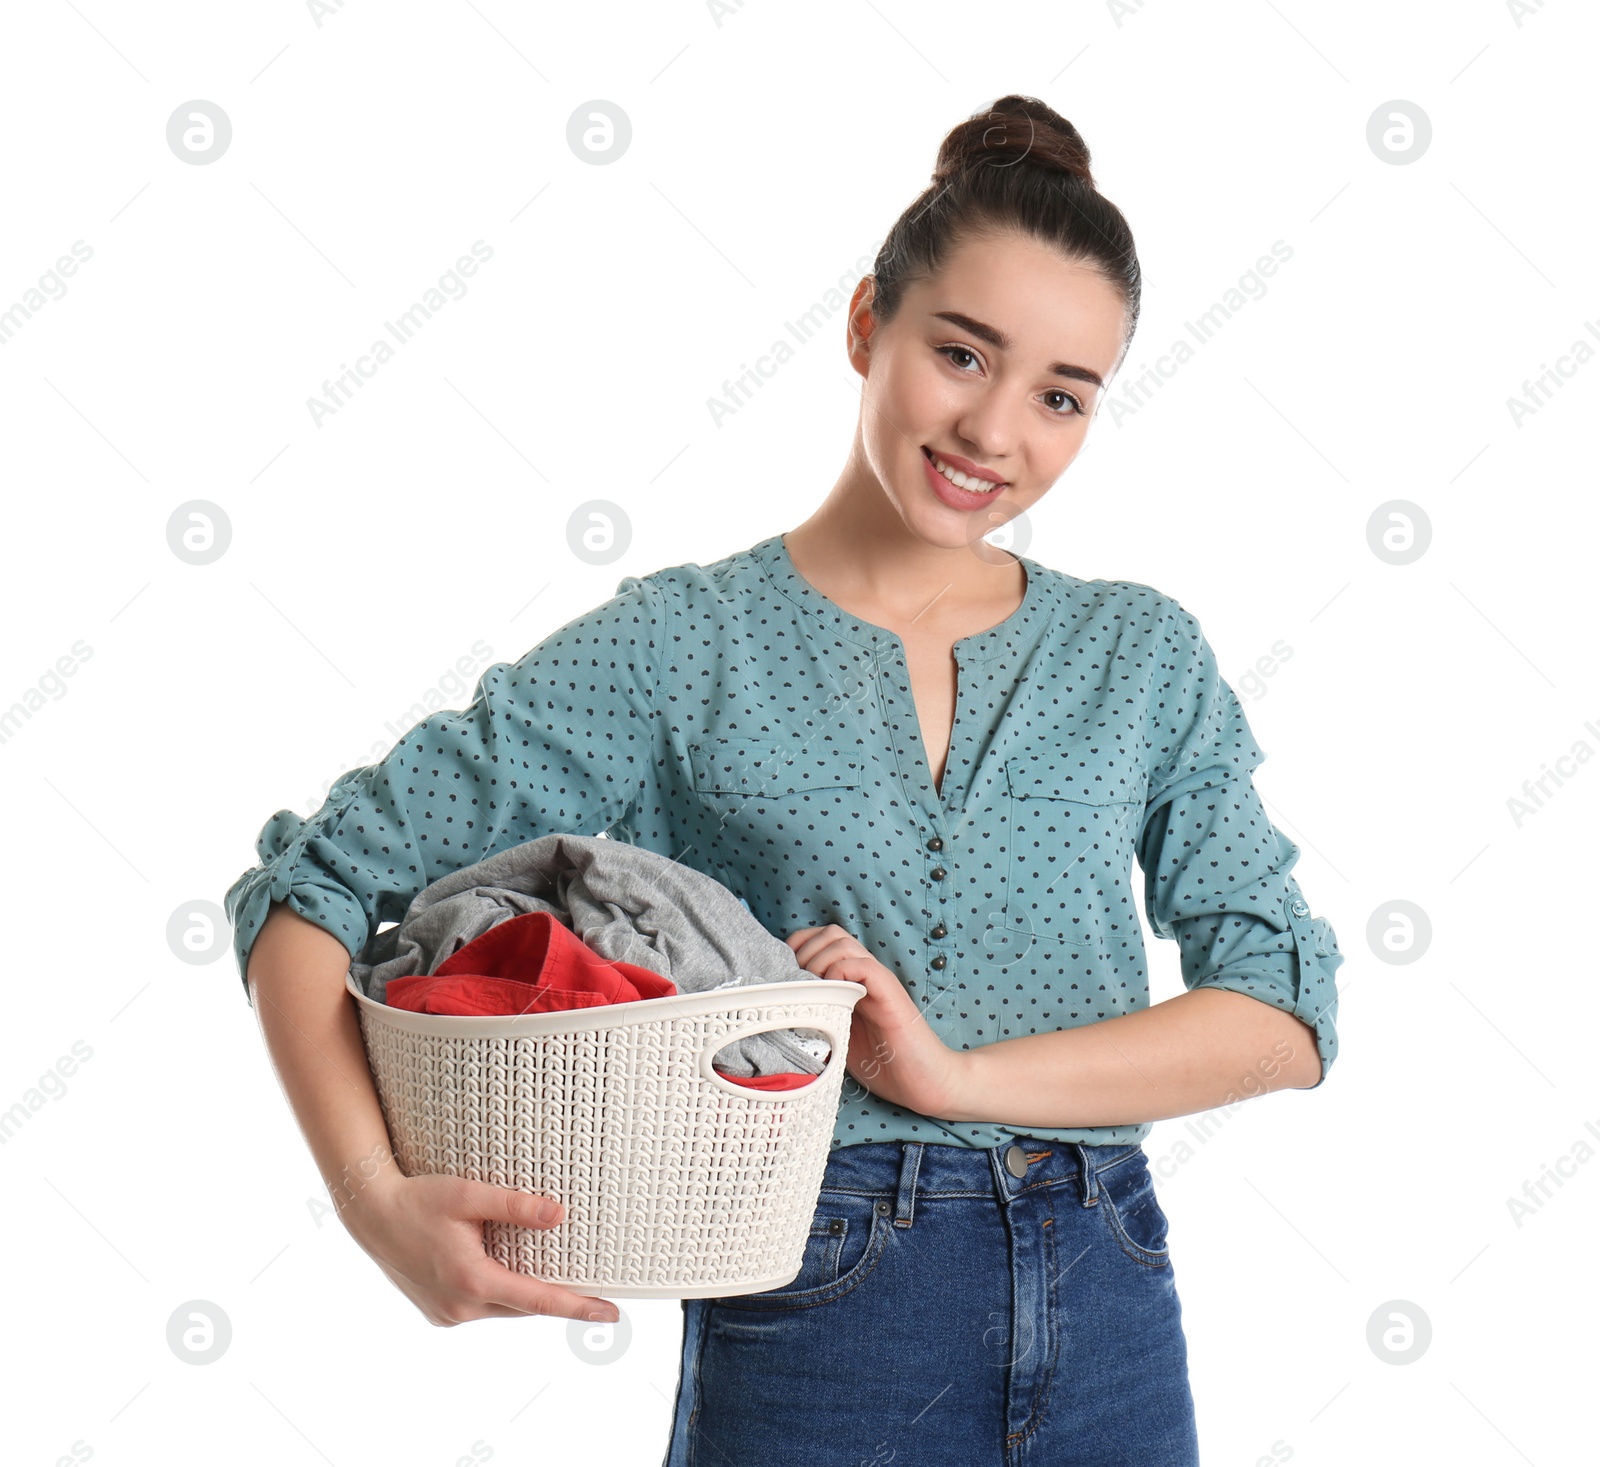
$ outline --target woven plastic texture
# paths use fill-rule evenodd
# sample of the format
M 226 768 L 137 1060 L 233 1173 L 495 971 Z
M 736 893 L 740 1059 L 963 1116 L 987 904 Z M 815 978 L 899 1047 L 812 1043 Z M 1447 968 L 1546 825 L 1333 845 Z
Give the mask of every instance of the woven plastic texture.
M 798 1276 L 835 1125 L 853 1006 L 867 991 L 859 984 L 819 979 L 757 985 L 575 1012 L 495 1018 L 419 1015 L 369 1000 L 350 979 L 371 1066 L 397 1160 L 406 1175 L 441 1172 L 558 1198 L 566 1208 L 559 1224 L 539 1229 L 489 1222 L 483 1226 L 487 1253 L 509 1268 L 586 1294 L 643 1297 L 711 1297 L 780 1287 Z M 828 1034 L 833 1051 L 818 1078 L 794 1091 L 759 1092 L 710 1073 L 711 1056 L 735 1037 L 778 1028 L 810 1028 Z

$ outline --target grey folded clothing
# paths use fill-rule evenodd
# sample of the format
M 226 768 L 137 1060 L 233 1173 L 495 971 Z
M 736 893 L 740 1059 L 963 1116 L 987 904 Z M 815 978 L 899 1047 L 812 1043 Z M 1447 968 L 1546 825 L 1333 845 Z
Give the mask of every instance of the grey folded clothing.
M 714 879 L 654 852 L 607 838 L 552 834 L 513 847 L 442 877 L 417 893 L 399 924 L 371 936 L 351 965 L 352 975 L 366 996 L 383 1003 L 390 978 L 433 973 L 447 958 L 502 921 L 527 913 L 549 912 L 605 960 L 629 962 L 670 979 L 681 993 L 809 978 L 788 945 L 767 932 L 732 891 Z M 820 1073 L 831 1046 L 825 1036 L 808 1037 L 790 1028 L 737 1039 L 715 1053 L 713 1062 L 737 1076 L 756 1076 L 782 1072 Z

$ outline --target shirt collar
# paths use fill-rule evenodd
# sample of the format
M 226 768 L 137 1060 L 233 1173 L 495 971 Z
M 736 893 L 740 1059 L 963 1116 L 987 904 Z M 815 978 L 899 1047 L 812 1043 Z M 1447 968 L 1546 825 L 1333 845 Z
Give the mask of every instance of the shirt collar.
M 784 544 L 782 532 L 755 543 L 750 552 L 776 590 L 815 620 L 842 638 L 870 647 L 901 644 L 901 639 L 892 631 L 851 615 L 801 577 Z M 1028 584 L 1021 604 L 1011 615 L 987 630 L 956 640 L 952 647 L 958 659 L 1000 657 L 1034 640 L 1054 614 L 1056 598 L 1050 594 L 1050 569 L 1025 556 L 1014 554 L 1023 565 Z

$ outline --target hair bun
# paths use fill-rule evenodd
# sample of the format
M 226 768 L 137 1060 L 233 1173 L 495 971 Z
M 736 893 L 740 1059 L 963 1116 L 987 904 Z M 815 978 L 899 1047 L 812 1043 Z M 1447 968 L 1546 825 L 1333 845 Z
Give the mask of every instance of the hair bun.
M 940 186 L 961 172 L 971 169 L 1012 166 L 1022 162 L 1061 173 L 1094 188 L 1089 149 L 1073 124 L 1038 99 L 1012 93 L 952 129 L 940 146 L 933 177 Z

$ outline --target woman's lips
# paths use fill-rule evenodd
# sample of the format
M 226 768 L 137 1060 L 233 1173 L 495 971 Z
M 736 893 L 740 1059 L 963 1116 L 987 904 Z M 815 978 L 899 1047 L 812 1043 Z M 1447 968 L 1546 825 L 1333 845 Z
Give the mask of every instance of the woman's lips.
M 969 511 L 993 504 L 1007 485 L 999 484 L 990 492 L 976 493 L 956 486 L 934 467 L 929 450 L 925 447 L 921 450 L 924 466 L 924 474 L 931 489 L 943 502 L 958 510 Z

